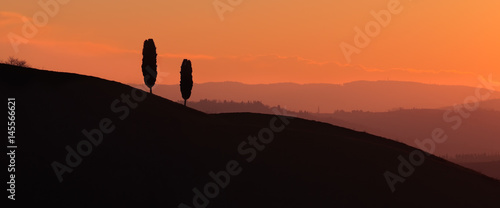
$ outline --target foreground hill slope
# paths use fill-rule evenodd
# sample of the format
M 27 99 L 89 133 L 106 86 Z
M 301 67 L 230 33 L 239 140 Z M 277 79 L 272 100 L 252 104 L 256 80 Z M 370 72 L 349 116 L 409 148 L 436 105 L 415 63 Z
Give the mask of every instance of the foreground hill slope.
M 485 174 L 494 178 L 500 179 L 500 161 L 491 161 L 487 162 L 468 162 L 460 163 L 462 166 L 476 170 L 481 173 Z
M 131 205 L 174 207 L 193 207 L 193 196 L 196 203 L 204 203 L 211 207 L 461 207 L 497 207 L 499 203 L 500 183 L 481 174 L 432 156 L 427 158 L 404 183 L 396 183 L 396 191 L 392 194 L 383 175 L 385 171 L 397 172 L 399 155 L 406 157 L 415 149 L 406 145 L 364 133 L 313 121 L 271 115 L 243 113 L 227 114 L 205 114 L 157 96 L 148 94 L 140 99 L 141 92 L 129 86 L 93 77 L 0 65 L 0 86 L 6 103 L 6 97 L 16 97 L 16 195 L 18 202 L 41 203 L 50 203 L 58 207 L 133 206 Z M 226 188 L 207 188 L 212 197 L 197 198 L 196 190 L 203 192 L 206 184 L 214 184 L 210 172 L 218 173 L 227 169 L 237 172 L 222 184 Z M 264 135 L 268 144 L 261 143 L 254 154 L 249 153 L 251 140 L 266 129 L 275 129 L 284 126 L 279 132 Z M 96 132 L 99 127 L 102 134 L 102 141 L 89 149 L 84 144 L 92 144 L 84 132 Z M 64 173 L 60 182 L 52 166 L 55 161 L 72 169 L 70 173 Z M 80 161 L 70 154 L 71 150 L 85 154 Z M 92 138 L 99 138 L 97 132 Z
M 500 111 L 487 110 L 480 108 L 474 111 L 462 111 L 470 117 L 462 117 L 457 113 L 450 110 L 434 109 L 404 109 L 387 112 L 338 112 L 334 114 L 315 114 L 310 117 L 317 116 L 317 120 L 353 129 L 366 131 L 373 134 L 393 139 L 408 144 L 412 146 L 416 146 L 415 139 L 421 140 L 429 137 L 432 131 L 436 128 L 442 128 L 446 133 L 450 139 L 436 147 L 435 155 L 452 155 L 464 153 L 483 153 L 492 154 L 500 152 L 500 141 L 498 138 L 500 131 L 498 120 L 500 120 Z M 450 118 L 456 119 L 460 120 L 450 120 Z

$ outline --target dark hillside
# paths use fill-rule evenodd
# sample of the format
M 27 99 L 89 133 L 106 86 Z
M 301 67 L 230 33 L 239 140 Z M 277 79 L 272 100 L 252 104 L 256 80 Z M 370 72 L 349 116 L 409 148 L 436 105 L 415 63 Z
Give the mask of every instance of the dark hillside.
M 38 205 L 48 203 L 56 207 L 129 207 L 139 205 L 143 207 L 177 207 L 181 203 L 193 208 L 193 188 L 203 191 L 205 184 L 212 182 L 209 172 L 225 170 L 230 161 L 237 162 L 241 172 L 231 177 L 228 185 L 209 201 L 208 207 L 441 207 L 499 207 L 500 183 L 496 180 L 433 156 L 427 158 L 405 182 L 397 184 L 395 194 L 391 192 L 383 176 L 385 171 L 397 172 L 399 154 L 406 158 L 414 148 L 391 140 L 323 123 L 294 118 L 280 117 L 273 115 L 244 113 L 224 114 L 206 114 L 154 95 L 147 94 L 142 101 L 136 100 L 142 93 L 129 86 L 93 77 L 0 65 L 0 85 L 5 103 L 7 97 L 16 97 L 16 202 L 26 202 Z M 281 132 L 273 134 L 274 138 L 248 162 L 250 154 L 238 154 L 238 147 L 250 137 L 256 137 L 262 129 L 282 126 L 285 118 L 290 122 Z M 51 165 L 55 161 L 67 166 L 68 144 L 71 149 L 89 154 L 82 157 L 81 163 L 72 168 L 72 172 L 63 174 L 63 182 L 59 181 Z M 82 144 L 91 144 L 83 132 L 101 127 L 103 142 L 88 149 Z

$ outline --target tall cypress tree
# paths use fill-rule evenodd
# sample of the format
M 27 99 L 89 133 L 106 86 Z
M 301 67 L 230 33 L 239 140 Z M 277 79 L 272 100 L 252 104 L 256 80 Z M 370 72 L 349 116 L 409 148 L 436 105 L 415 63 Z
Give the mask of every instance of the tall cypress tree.
M 145 84 L 150 88 L 150 93 L 152 93 L 152 88 L 155 84 L 157 75 L 157 58 L 156 47 L 154 42 L 153 39 L 149 39 L 144 41 L 143 52 L 142 66 L 141 66 Z
M 180 75 L 181 73 L 180 88 L 184 102 L 185 107 L 187 99 L 189 99 L 191 95 L 191 91 L 193 86 L 192 71 L 191 61 L 187 59 L 184 59 L 181 68 Z

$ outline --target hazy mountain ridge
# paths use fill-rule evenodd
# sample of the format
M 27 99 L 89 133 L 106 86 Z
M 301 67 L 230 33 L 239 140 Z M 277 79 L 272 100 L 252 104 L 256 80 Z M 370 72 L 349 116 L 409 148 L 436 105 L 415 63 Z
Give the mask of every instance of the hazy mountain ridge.
M 296 84 L 292 83 L 260 84 L 252 85 L 234 82 L 218 82 L 194 84 L 192 96 L 189 101 L 197 101 L 205 99 L 212 100 L 232 100 L 236 102 L 259 101 L 267 105 L 274 106 L 281 105 L 295 111 L 303 110 L 311 112 L 317 112 L 318 107 L 322 113 L 332 113 L 338 110 L 343 110 L 347 111 L 358 110 L 380 112 L 401 108 L 420 108 L 433 109 L 463 103 L 466 98 L 475 95 L 476 87 L 461 86 L 434 85 L 411 82 L 385 81 L 358 81 L 341 85 L 335 84 Z M 181 100 L 179 85 L 156 85 L 155 94 L 173 100 Z M 489 99 L 500 98 L 500 93 L 496 92 Z M 144 85 L 130 84 L 138 89 Z

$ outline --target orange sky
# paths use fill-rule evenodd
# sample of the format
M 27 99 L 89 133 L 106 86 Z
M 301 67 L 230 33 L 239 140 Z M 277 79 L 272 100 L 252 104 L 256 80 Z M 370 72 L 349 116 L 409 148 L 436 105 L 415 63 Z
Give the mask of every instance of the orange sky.
M 500 1 L 482 0 L 466 0 L 462 1 L 442 0 L 438 1 L 426 0 L 354 0 L 350 1 L 328 0 L 303 1 L 293 0 L 242 0 L 240 5 L 227 3 L 239 1 L 218 0 L 233 10 L 224 13 L 222 22 L 213 4 L 215 0 L 158 0 L 154 1 L 98 0 L 60 0 L 58 11 L 48 15 L 36 1 L 2 0 L 0 4 L 0 60 L 12 56 L 27 60 L 33 67 L 91 75 L 126 83 L 142 83 L 141 62 L 143 40 L 153 38 L 157 46 L 159 72 L 157 84 L 178 84 L 181 60 L 187 58 L 192 60 L 194 81 L 198 83 L 217 81 L 234 81 L 248 83 L 294 82 L 299 83 L 341 83 L 359 80 L 395 80 L 445 84 L 478 85 L 477 76 L 493 74 L 494 79 L 499 79 L 500 53 Z M 370 43 L 358 53 L 351 56 L 351 62 L 347 61 L 339 45 L 343 42 L 354 45 L 355 27 L 364 29 L 366 24 L 376 19 L 369 12 L 389 9 L 387 5 L 400 2 L 398 14 L 393 14 L 387 27 L 381 27 L 380 33 L 372 38 Z M 27 38 L 23 34 L 23 18 L 29 22 L 38 21 L 37 31 Z M 30 42 L 20 45 L 16 53 L 9 40 L 9 34 L 17 34 Z M 43 24 L 44 13 L 49 21 Z M 41 0 L 41 2 L 58 2 L 55 0 Z

